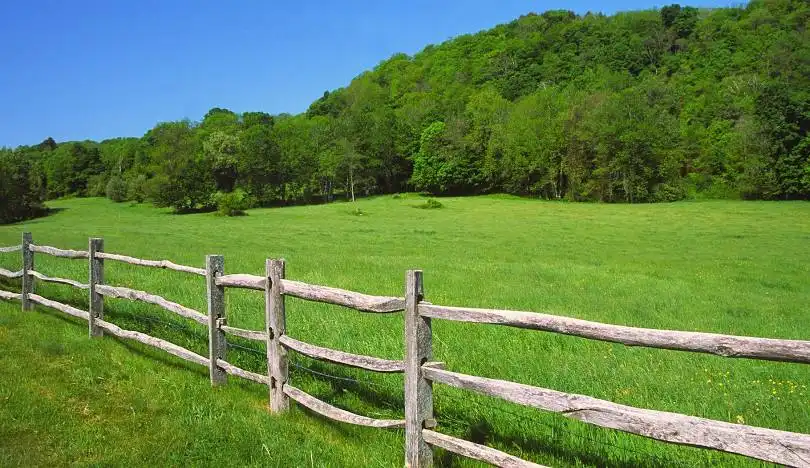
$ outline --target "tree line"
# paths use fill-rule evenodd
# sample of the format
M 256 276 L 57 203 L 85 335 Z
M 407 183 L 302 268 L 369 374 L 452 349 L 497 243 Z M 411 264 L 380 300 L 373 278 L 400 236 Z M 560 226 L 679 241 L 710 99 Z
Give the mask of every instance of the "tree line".
M 213 108 L 199 121 L 161 122 L 140 138 L 58 143 L 49 138 L 37 145 L 0 150 L 4 200 L 21 199 L 22 209 L 3 209 L 0 220 L 18 219 L 29 208 L 35 211 L 45 198 L 106 195 L 115 200 L 150 201 L 182 212 L 218 206 L 229 215 L 251 206 L 330 201 L 336 198 L 413 190 L 456 195 L 501 192 L 551 199 L 631 203 L 669 201 L 693 197 L 761 199 L 810 199 L 810 4 L 803 0 L 755 0 L 740 8 L 702 9 L 672 5 L 656 10 L 621 13 L 611 16 L 555 11 L 525 15 L 510 23 L 427 47 L 413 56 L 397 54 L 355 78 L 347 87 L 324 93 L 305 113 L 287 116 Z

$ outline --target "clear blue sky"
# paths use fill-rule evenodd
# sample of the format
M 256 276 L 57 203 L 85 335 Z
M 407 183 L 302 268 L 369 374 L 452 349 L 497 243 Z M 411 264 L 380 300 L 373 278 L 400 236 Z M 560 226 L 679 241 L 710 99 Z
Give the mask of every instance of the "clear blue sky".
M 34 145 L 50 135 L 58 141 L 107 138 L 118 136 L 141 136 L 157 122 L 187 118 L 199 120 L 210 107 L 225 107 L 236 111 L 301 112 L 325 90 L 346 85 L 356 75 L 398 52 L 413 54 L 426 45 L 507 22 L 530 11 L 540 12 L 550 9 L 612 12 L 659 7 L 670 3 L 651 0 L 566 0 L 536 1 L 498 0 L 321 1 L 105 0 L 0 0 L 0 115 L 0 146 Z M 697 0 L 696 6 L 723 6 L 745 2 L 726 0 Z

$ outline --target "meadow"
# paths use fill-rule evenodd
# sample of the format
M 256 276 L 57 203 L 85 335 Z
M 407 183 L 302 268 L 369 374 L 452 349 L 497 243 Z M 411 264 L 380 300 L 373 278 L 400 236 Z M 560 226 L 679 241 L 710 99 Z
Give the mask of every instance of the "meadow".
M 616 324 L 779 338 L 810 339 L 810 203 L 709 201 L 646 205 L 571 204 L 498 196 L 441 199 L 442 209 L 413 209 L 425 200 L 416 195 L 363 199 L 357 203 L 250 210 L 247 217 L 227 218 L 208 213 L 173 216 L 168 210 L 91 198 L 48 202 L 55 212 L 47 217 L 0 227 L 0 246 L 17 244 L 23 231 L 33 232 L 34 243 L 86 250 L 88 236 L 104 237 L 106 251 L 203 267 L 205 254 L 224 254 L 226 273 L 264 274 L 264 258 L 286 258 L 287 278 L 381 295 L 402 295 L 406 269 L 423 269 L 426 300 L 438 304 L 540 311 Z M 281 417 L 267 413 L 267 387 L 230 378 L 227 386 L 211 389 L 206 370 L 141 345 L 110 338 L 88 340 L 86 323 L 37 306 L 35 313 L 21 313 L 19 302 L 0 302 L 0 465 L 132 465 L 402 466 L 404 433 L 361 428 L 328 421 L 297 407 Z M 437 321 L 433 325 L 435 359 L 445 361 L 448 369 L 586 395 L 635 406 L 810 434 L 810 368 L 806 365 L 730 359 L 675 351 L 640 349 L 533 331 Z M 593 426 L 436 384 L 433 396 L 440 430 L 550 466 L 758 466 L 760 462 L 707 450 L 676 446 Z M 338 307 L 287 299 L 288 333 L 297 339 L 346 351 L 395 359 L 403 356 L 403 316 L 366 314 Z M 402 376 L 372 374 L 292 356 L 290 383 L 332 404 L 373 417 L 402 417 Z M 203 327 L 146 304 L 106 298 L 105 316 L 120 327 L 144 331 L 206 354 L 208 334 Z M 110 262 L 105 267 L 106 283 L 144 290 L 205 312 L 205 283 L 200 277 Z M 265 322 L 261 292 L 228 290 L 226 297 L 229 325 L 260 330 Z M 36 271 L 87 282 L 87 262 L 36 255 Z M 266 372 L 261 345 L 231 339 L 228 361 L 257 372 Z M 86 293 L 63 286 L 37 283 L 36 293 L 87 309 Z M 443 466 L 476 465 L 437 450 L 437 462 Z M 18 270 L 19 254 L 0 254 L 0 267 Z M 2 289 L 18 291 L 19 281 L 0 281 Z

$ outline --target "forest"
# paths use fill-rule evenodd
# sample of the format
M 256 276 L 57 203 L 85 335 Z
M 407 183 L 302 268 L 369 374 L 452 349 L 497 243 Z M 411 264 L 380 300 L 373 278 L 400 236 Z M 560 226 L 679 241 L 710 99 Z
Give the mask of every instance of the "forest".
M 438 195 L 461 195 L 499 192 L 546 199 L 636 203 L 672 201 L 691 198 L 731 198 L 777 200 L 810 199 L 810 4 L 804 0 L 755 0 L 739 8 L 700 9 L 671 5 L 661 9 L 604 15 L 554 11 L 523 16 L 509 23 L 426 47 L 414 55 L 397 54 L 353 79 L 346 87 L 326 92 L 299 115 L 238 112 L 214 107 L 200 121 L 184 120 L 158 123 L 142 136 L 95 141 L 55 142 L 51 137 L 30 146 L 0 149 L 0 222 L 13 222 L 43 213 L 43 201 L 62 197 L 106 196 L 116 201 L 146 201 L 181 212 L 216 209 L 234 215 L 250 207 L 325 202 L 375 194 L 417 191 Z

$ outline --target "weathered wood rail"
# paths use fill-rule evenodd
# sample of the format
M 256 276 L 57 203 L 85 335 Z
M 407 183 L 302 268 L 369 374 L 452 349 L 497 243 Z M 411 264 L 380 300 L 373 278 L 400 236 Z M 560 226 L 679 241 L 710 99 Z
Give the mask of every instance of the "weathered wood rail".
M 404 361 L 391 360 L 378 358 L 369 356 L 359 355 L 313 345 L 299 341 L 286 335 L 281 335 L 280 340 L 281 344 L 287 348 L 312 358 L 330 362 L 377 372 L 386 373 L 401 373 L 405 371 Z
M 225 325 L 220 325 L 219 327 L 223 332 L 246 339 L 251 340 L 257 341 L 266 342 L 267 338 L 267 333 L 263 331 L 250 330 L 233 327 Z
M 22 295 L 19 293 L 15 293 L 7 291 L 1 290 L 0 291 L 0 298 L 8 300 L 21 300 Z
M 337 288 L 309 284 L 297 281 L 281 279 L 281 289 L 283 294 L 289 296 L 311 301 L 322 302 L 354 309 L 359 311 L 377 313 L 392 313 L 404 310 L 404 299 L 395 297 L 374 296 Z M 231 274 L 217 278 L 217 284 L 223 286 L 259 290 L 264 290 L 266 282 L 264 277 L 246 274 Z
M 427 429 L 422 429 L 422 435 L 427 443 L 464 456 L 475 459 L 497 466 L 507 468 L 544 468 L 543 466 L 524 460 L 489 447 L 447 435 Z
M 810 363 L 810 341 L 771 339 L 693 332 L 640 328 L 599 323 L 584 320 L 539 313 L 439 306 L 430 304 L 419 304 L 420 315 L 426 317 L 465 322 L 493 324 L 552 332 L 596 340 L 618 343 L 630 346 L 638 346 L 705 353 L 726 357 L 736 357 L 778 361 Z
M 30 243 L 29 248 L 31 252 L 37 252 L 59 257 L 73 259 L 84 259 L 89 258 L 89 252 L 85 251 L 69 250 L 61 249 L 49 246 L 42 246 L 31 244 Z
M 102 259 L 107 259 L 135 265 L 160 268 L 195 274 L 202 276 L 206 276 L 206 270 L 201 268 L 197 268 L 174 263 L 168 260 L 146 260 L 124 255 L 102 252 L 100 252 L 94 257 Z
M 42 281 L 72 286 L 79 289 L 89 289 L 89 284 L 82 283 L 74 280 L 62 278 L 54 277 L 50 277 L 38 272 L 34 270 L 30 270 L 28 273 L 29 275 Z
M 89 313 L 76 308 L 69 305 L 54 301 L 32 293 L 30 293 L 29 298 L 32 302 L 54 309 L 81 319 L 88 320 L 89 316 Z
M 557 413 L 592 424 L 673 443 L 708 448 L 745 455 L 767 461 L 797 466 L 810 463 L 810 436 L 806 435 L 734 424 L 673 413 L 636 408 L 581 395 L 572 394 L 511 382 L 474 376 L 452 372 L 438 368 L 434 365 L 422 365 L 422 371 L 428 380 L 500 398 L 515 403 Z
M 395 428 L 402 428 L 405 424 L 405 420 L 384 420 L 371 418 L 355 414 L 328 404 L 288 384 L 284 386 L 283 391 L 287 396 L 311 410 L 328 418 L 346 423 L 371 427 L 388 429 Z
M 101 320 L 96 320 L 96 326 L 117 337 L 137 341 L 157 348 L 188 361 L 204 366 L 209 366 L 209 360 L 185 348 L 169 342 L 140 332 L 122 329 L 111 323 Z
M 104 253 L 102 239 L 90 239 L 88 251 L 70 250 L 34 244 L 30 233 L 23 233 L 21 245 L 0 248 L 0 253 L 22 252 L 22 270 L 12 271 L 0 268 L 0 277 L 23 280 L 21 293 L 0 290 L 0 299 L 21 301 L 24 312 L 36 304 L 88 321 L 91 338 L 106 334 L 148 345 L 209 369 L 211 385 L 223 385 L 228 375 L 267 385 L 271 412 L 286 412 L 290 399 L 313 412 L 339 422 L 385 429 L 405 429 L 405 464 L 414 468 L 433 465 L 433 446 L 490 464 L 507 467 L 536 467 L 541 466 L 495 449 L 437 432 L 433 409 L 433 383 L 448 385 L 565 416 L 582 422 L 667 442 L 722 451 L 789 466 L 810 466 L 810 435 L 730 423 L 681 414 L 627 406 L 600 399 L 512 382 L 448 371 L 441 362 L 433 361 L 431 320 L 436 319 L 522 328 L 634 346 L 712 354 L 717 356 L 810 364 L 810 341 L 750 337 L 688 331 L 663 330 L 608 324 L 544 313 L 434 305 L 424 301 L 421 270 L 407 271 L 404 297 L 377 296 L 285 279 L 283 260 L 266 260 L 265 275 L 225 274 L 222 256 L 207 255 L 205 268 L 182 265 L 166 260 L 146 260 L 119 254 Z M 367 313 L 405 313 L 405 355 L 402 361 L 349 353 L 300 341 L 286 334 L 286 296 L 336 305 Z M 319 360 L 375 372 L 405 374 L 404 419 L 375 419 L 338 408 L 289 384 L 287 351 Z M 123 329 L 103 319 L 104 297 L 139 301 L 155 305 L 207 327 L 209 335 L 208 358 L 171 342 L 136 331 Z M 104 260 L 187 273 L 207 279 L 207 315 L 146 291 L 104 284 Z M 265 330 L 250 330 L 227 325 L 224 297 L 226 288 L 245 288 L 265 293 Z M 260 374 L 237 367 L 226 360 L 227 335 L 267 343 L 267 374 Z M 49 276 L 34 269 L 34 252 L 69 259 L 88 259 L 90 283 Z M 34 280 L 65 285 L 89 291 L 89 312 L 34 294 Z
M 24 275 L 22 270 L 15 271 L 5 270 L 7 269 L 0 268 L 0 276 L 2 276 L 11 279 L 20 278 Z
M 96 291 L 102 296 L 114 298 L 121 298 L 136 301 L 144 302 L 159 306 L 168 311 L 173 312 L 181 316 L 195 321 L 203 325 L 208 325 L 208 317 L 205 315 L 195 310 L 167 300 L 160 296 L 154 295 L 141 291 L 123 287 L 116 287 L 100 284 L 96 286 Z

